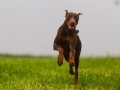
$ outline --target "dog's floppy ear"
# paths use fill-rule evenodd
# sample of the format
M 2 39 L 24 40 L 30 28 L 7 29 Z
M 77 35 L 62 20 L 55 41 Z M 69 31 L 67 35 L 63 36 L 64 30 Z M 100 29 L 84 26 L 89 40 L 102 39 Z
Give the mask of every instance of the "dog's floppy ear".
M 65 10 L 66 13 L 65 18 L 67 16 L 68 12 L 68 10 Z
M 78 13 L 78 17 L 80 15 L 84 15 L 82 13 Z

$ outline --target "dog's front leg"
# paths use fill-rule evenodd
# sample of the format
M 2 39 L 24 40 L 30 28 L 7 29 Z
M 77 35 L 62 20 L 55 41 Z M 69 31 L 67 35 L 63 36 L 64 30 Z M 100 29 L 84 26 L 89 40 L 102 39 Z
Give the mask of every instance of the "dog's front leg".
M 70 66 L 74 66 L 75 64 L 75 60 L 74 60 L 76 52 L 75 49 L 77 41 L 76 36 L 75 35 L 71 36 L 73 35 L 69 36 L 67 36 L 67 40 L 69 44 L 70 51 L 69 58 L 69 64 Z
M 73 45 L 69 44 L 70 50 L 69 62 L 70 66 L 74 66 L 75 64 L 74 58 L 75 56 L 76 51 L 75 50 Z
M 58 58 L 57 62 L 60 67 L 63 63 L 63 59 L 64 57 L 63 53 L 64 51 L 62 47 L 57 45 L 56 46 L 56 42 L 53 46 L 54 48 L 54 50 L 58 50 L 59 54 L 58 53 Z

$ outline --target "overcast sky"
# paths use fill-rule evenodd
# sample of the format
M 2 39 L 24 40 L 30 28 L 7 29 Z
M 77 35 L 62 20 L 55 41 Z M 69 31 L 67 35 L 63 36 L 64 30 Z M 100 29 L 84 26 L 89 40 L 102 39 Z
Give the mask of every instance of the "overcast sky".
M 67 10 L 71 12 L 82 13 L 84 14 L 80 16 L 80 18 L 77 28 L 79 31 L 79 36 L 82 42 L 82 50 L 81 55 L 84 56 L 104 56 L 110 54 L 108 55 L 116 56 L 120 55 L 120 6 L 115 5 L 115 4 L 114 0 L 0 0 L 0 53 L 22 54 L 44 55 L 57 55 L 58 53 L 59 52 L 53 50 L 53 42 L 56 35 L 58 29 L 60 25 L 64 22 L 65 18 L 65 10 Z

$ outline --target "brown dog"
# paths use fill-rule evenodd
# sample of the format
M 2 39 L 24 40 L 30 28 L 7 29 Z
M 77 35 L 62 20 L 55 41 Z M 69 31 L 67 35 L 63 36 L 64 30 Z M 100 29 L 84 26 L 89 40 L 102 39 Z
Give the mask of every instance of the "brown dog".
M 78 35 L 76 34 L 80 31 L 76 30 L 77 23 L 78 25 L 79 15 L 83 15 L 81 13 L 75 14 L 77 13 L 69 12 L 67 11 L 69 10 L 65 10 L 66 12 L 65 18 L 66 16 L 66 18 L 64 22 L 59 28 L 57 34 L 55 38 L 53 48 L 54 46 L 54 50 L 58 50 L 59 54 L 58 56 L 58 60 L 57 62 L 59 66 L 61 66 L 63 62 L 63 58 L 65 58 L 65 60 L 69 62 L 70 70 L 69 68 L 69 73 L 75 76 L 74 84 L 77 84 L 78 80 L 78 72 L 79 62 L 79 58 L 81 50 L 81 42 Z M 75 66 L 75 73 L 73 70 L 73 66 Z

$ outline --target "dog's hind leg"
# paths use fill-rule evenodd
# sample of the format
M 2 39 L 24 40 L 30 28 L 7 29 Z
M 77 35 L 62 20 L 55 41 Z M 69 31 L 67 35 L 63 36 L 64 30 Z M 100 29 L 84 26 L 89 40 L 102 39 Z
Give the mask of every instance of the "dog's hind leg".
M 79 61 L 79 56 L 76 56 L 75 59 L 75 73 L 74 76 L 75 74 L 74 83 L 75 84 L 79 83 L 78 82 L 78 73 Z

